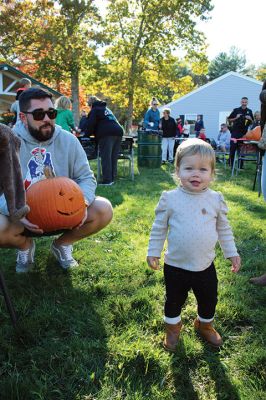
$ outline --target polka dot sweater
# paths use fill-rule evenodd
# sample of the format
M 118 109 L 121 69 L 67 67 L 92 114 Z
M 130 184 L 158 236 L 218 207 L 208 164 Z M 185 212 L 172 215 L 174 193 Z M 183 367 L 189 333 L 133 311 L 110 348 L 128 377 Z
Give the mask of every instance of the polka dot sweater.
M 208 189 L 198 193 L 186 191 L 183 187 L 179 187 L 173 190 L 163 192 L 155 211 L 156 216 L 152 228 L 149 243 L 148 252 L 148 256 L 160 257 L 164 246 L 165 241 L 167 238 L 167 248 L 165 252 L 165 263 L 172 266 L 192 271 L 202 271 L 209 267 L 215 257 L 215 247 L 218 240 L 221 247 L 225 258 L 233 257 L 238 255 L 231 228 L 228 221 L 227 216 L 228 209 L 221 193 Z

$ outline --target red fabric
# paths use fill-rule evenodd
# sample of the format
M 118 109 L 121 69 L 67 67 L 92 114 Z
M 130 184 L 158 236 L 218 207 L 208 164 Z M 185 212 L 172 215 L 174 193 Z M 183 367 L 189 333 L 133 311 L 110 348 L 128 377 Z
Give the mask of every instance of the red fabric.
M 206 135 L 204 133 L 200 133 L 198 137 L 198 138 L 203 140 L 206 141 Z

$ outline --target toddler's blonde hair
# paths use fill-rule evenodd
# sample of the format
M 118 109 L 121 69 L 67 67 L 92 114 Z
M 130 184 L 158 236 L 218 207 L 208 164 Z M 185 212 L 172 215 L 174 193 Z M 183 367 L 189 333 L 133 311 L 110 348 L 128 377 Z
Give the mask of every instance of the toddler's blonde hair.
M 55 106 L 57 110 L 59 108 L 62 109 L 70 109 L 71 107 L 71 101 L 68 97 L 64 96 L 59 97 L 55 102 Z
M 214 176 L 215 170 L 216 158 L 215 153 L 213 149 L 210 144 L 200 139 L 196 138 L 191 138 L 184 141 L 178 146 L 175 157 L 175 166 L 176 170 L 179 170 L 180 165 L 183 158 L 188 156 L 199 155 L 203 158 L 207 158 L 210 162 L 212 173 Z

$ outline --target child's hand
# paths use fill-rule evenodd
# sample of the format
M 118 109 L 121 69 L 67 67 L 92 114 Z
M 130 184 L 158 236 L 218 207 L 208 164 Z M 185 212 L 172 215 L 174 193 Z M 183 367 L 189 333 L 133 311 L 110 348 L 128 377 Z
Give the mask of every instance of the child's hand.
M 231 260 L 232 266 L 231 271 L 235 273 L 236 273 L 240 270 L 241 264 L 241 258 L 239 256 L 235 256 L 233 257 L 229 257 L 230 262 Z
M 148 266 L 154 270 L 158 270 L 160 269 L 159 258 L 160 257 L 147 256 L 147 260 Z

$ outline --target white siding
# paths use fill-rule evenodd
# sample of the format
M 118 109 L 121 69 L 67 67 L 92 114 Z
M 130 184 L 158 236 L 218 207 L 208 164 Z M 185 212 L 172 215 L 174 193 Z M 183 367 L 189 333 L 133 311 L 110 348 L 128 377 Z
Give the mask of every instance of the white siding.
M 179 115 L 196 113 L 203 115 L 204 124 L 206 129 L 207 137 L 212 138 L 217 138 L 219 127 L 219 113 L 228 110 L 232 111 L 234 107 L 239 107 L 241 98 L 245 96 L 249 98 L 249 103 L 248 107 L 252 109 L 253 112 L 260 109 L 259 95 L 262 87 L 262 83 L 235 73 L 229 73 L 224 76 L 224 79 L 220 78 L 187 95 L 180 99 L 167 105 L 171 110 L 171 116 L 175 118 Z

